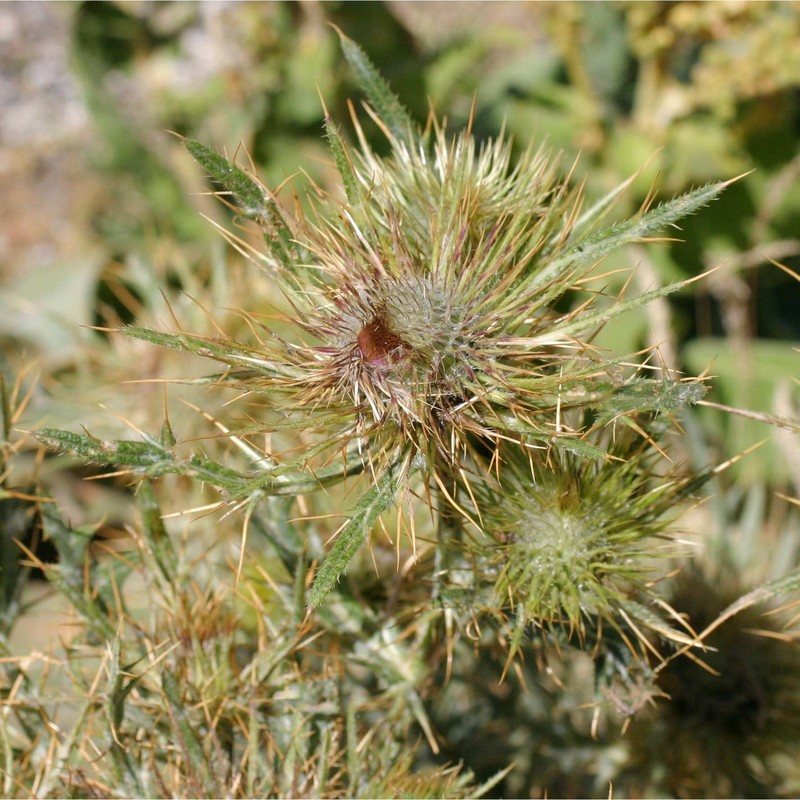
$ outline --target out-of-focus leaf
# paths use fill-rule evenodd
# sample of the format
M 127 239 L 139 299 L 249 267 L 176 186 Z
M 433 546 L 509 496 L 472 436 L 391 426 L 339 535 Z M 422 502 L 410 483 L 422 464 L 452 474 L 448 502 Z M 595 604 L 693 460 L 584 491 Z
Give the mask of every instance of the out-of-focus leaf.
M 89 249 L 80 260 L 51 264 L 39 269 L 33 269 L 13 283 L 13 287 L 0 288 L 0 335 L 30 344 L 49 361 L 56 362 L 73 359 L 88 333 L 80 327 L 93 324 L 93 309 L 96 286 L 103 264 L 103 256 Z

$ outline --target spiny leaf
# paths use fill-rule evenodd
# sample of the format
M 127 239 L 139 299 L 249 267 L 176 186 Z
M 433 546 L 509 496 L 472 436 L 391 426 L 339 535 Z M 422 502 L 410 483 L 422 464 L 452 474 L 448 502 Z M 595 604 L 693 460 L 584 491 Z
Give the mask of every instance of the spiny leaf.
M 695 381 L 691 382 L 639 378 L 632 380 L 619 388 L 613 389 L 609 386 L 609 395 L 594 406 L 603 412 L 599 419 L 600 425 L 625 412 L 646 412 L 669 413 L 678 411 L 686 406 L 695 404 L 705 395 L 707 388 L 704 384 Z M 598 384 L 597 389 L 602 391 L 603 386 Z
M 402 142 L 410 142 L 415 127 L 408 112 L 383 78 L 361 47 L 341 31 L 337 29 L 344 55 L 355 73 L 360 87 L 366 94 L 376 114 L 387 127 L 396 140 Z
M 470 798 L 481 798 L 487 794 L 499 784 L 511 771 L 515 769 L 516 764 L 512 763 L 488 778 L 485 782 L 481 784 L 471 791 L 469 795 Z
M 356 204 L 358 197 L 356 178 L 343 140 L 336 124 L 332 119 L 326 117 L 325 124 L 326 136 L 338 170 L 340 174 L 348 201 L 352 204 Z
M 171 463 L 171 455 L 160 445 L 152 442 L 128 440 L 102 440 L 89 434 L 84 435 L 57 429 L 41 429 L 34 434 L 40 443 L 60 451 L 73 453 L 85 461 L 104 465 L 125 466 L 140 469 L 149 472 L 158 470 L 159 465 Z
M 527 346 L 531 347 L 558 342 L 565 337 L 579 334 L 590 330 L 606 323 L 612 319 L 637 307 L 647 304 L 653 300 L 676 292 L 688 285 L 695 279 L 681 280 L 668 285 L 642 294 L 629 300 L 616 302 L 608 307 L 578 315 L 566 322 L 553 324 L 545 334 L 528 338 L 523 341 Z M 514 340 L 521 343 L 523 340 Z
M 767 582 L 753 589 L 737 599 L 723 610 L 714 620 L 693 639 L 689 640 L 685 647 L 670 656 L 664 663 L 672 660 L 681 655 L 693 646 L 698 645 L 714 631 L 733 617 L 745 610 L 757 605 L 768 603 L 780 596 L 789 593 L 796 594 L 800 588 L 800 569 L 794 569 L 788 574 Z
M 786 575 L 768 582 L 764 585 L 763 589 L 773 598 L 785 593 L 796 592 L 800 587 L 800 569 L 797 569 Z
M 234 195 L 237 201 L 241 204 L 243 212 L 248 216 L 255 218 L 264 213 L 264 208 L 271 200 L 261 185 L 244 171 L 228 160 L 197 140 L 185 139 L 184 144 L 189 152 L 208 172 L 212 178 L 221 184 Z
M 236 497 L 239 494 L 248 481 L 248 476 L 242 474 L 221 464 L 200 456 L 192 456 L 185 465 L 178 463 L 178 468 L 183 467 L 185 472 L 202 481 L 225 491 Z
M 35 433 L 37 440 L 49 447 L 64 452 L 73 453 L 85 461 L 105 465 L 124 467 L 150 477 L 157 477 L 167 474 L 178 474 L 191 475 L 232 493 L 248 483 L 249 477 L 202 457 L 195 456 L 187 461 L 182 461 L 156 441 L 120 440 L 102 440 L 89 434 L 79 434 L 57 429 L 41 429 Z
M 598 460 L 606 457 L 607 453 L 601 448 L 583 439 L 572 436 L 552 436 L 547 441 L 555 447 L 582 457 Z
M 232 493 L 232 499 L 241 499 L 261 492 L 268 495 L 293 495 L 318 490 L 341 482 L 344 478 L 361 473 L 365 467 L 361 461 L 351 460 L 344 466 L 338 463 L 313 472 L 304 470 L 295 463 L 274 468 L 267 473 L 256 475 Z
M 170 583 L 174 580 L 178 570 L 177 556 L 171 540 L 166 530 L 157 498 L 150 481 L 144 480 L 140 485 L 137 494 L 137 499 L 142 519 L 142 531 L 165 581 Z
M 189 152 L 208 172 L 212 178 L 233 194 L 244 216 L 256 222 L 264 231 L 264 239 L 274 258 L 284 267 L 290 267 L 292 263 L 293 237 L 291 231 L 275 201 L 263 185 L 230 161 L 197 140 L 185 139 L 184 144 Z
M 309 607 L 318 607 L 325 597 L 330 592 L 346 569 L 352 558 L 381 514 L 391 507 L 407 468 L 406 458 L 402 458 L 393 463 L 376 479 L 375 483 L 361 498 L 350 517 L 349 521 L 341 531 L 335 543 L 324 559 L 316 575 L 309 594 Z
M 121 645 L 119 633 L 111 641 L 111 656 L 109 666 L 106 713 L 110 726 L 110 751 L 117 780 L 126 787 L 127 791 L 137 796 L 144 796 L 145 792 L 139 778 L 139 774 L 127 751 L 120 742 L 120 729 L 125 716 L 125 704 L 129 694 L 137 682 L 137 677 L 130 677 L 126 684 L 124 671 L 120 663 L 120 653 Z
M 746 609 L 761 603 L 765 603 L 788 593 L 796 593 L 800 588 L 800 569 L 796 569 L 788 574 L 772 580 L 752 590 L 729 605 L 707 629 L 701 636 L 718 626 L 728 619 Z
M 95 633 L 103 639 L 111 639 L 115 634 L 115 630 L 108 613 L 108 607 L 103 596 L 108 592 L 103 592 L 96 582 L 96 566 L 89 557 L 88 549 L 94 530 L 86 527 L 74 529 L 67 526 L 54 504 L 48 503 L 42 505 L 42 518 L 45 535 L 55 546 L 58 552 L 59 560 L 58 564 L 47 570 L 49 580 L 67 599 L 71 605 L 83 618 Z
M 597 221 L 603 217 L 613 205 L 616 201 L 630 186 L 638 175 L 638 173 L 631 176 L 602 197 L 586 210 L 581 215 L 576 222 L 573 230 L 573 234 L 579 230 Z M 559 234 L 551 240 L 551 244 L 555 244 L 561 234 L 559 230 Z
M 581 438 L 577 435 L 554 435 L 533 423 L 511 413 L 493 413 L 485 420 L 497 429 L 523 435 L 528 439 L 542 443 L 542 448 L 548 445 L 585 457 L 595 459 L 601 459 L 607 457 L 607 452 L 601 448 Z
M 182 333 L 176 334 L 157 331 L 146 328 L 130 326 L 119 329 L 125 335 L 165 347 L 194 353 L 201 356 L 212 358 L 223 363 L 244 365 L 258 373 L 272 376 L 277 373 L 271 366 L 258 358 L 255 351 L 234 343 L 216 341 L 212 339 Z
M 635 621 L 641 623 L 647 628 L 654 631 L 668 640 L 685 644 L 690 644 L 694 640 L 686 632 L 678 629 L 666 621 L 652 608 L 630 599 L 618 600 L 620 608 Z
M 721 194 L 733 181 L 729 180 L 709 184 L 682 195 L 657 207 L 641 216 L 611 226 L 582 240 L 559 257 L 554 259 L 530 278 L 529 290 L 567 269 L 573 269 L 577 266 L 588 265 L 597 262 L 613 251 L 630 242 L 644 238 L 660 231 L 705 206 Z
M 197 773 L 207 779 L 218 781 L 219 779 L 208 760 L 200 738 L 191 723 L 186 712 L 186 705 L 182 697 L 176 678 L 169 670 L 165 670 L 162 675 L 162 689 L 167 700 L 169 713 L 173 723 L 173 727 L 179 743 L 187 759 Z M 220 792 L 219 797 L 224 793 Z
M 79 434 L 56 429 L 42 429 L 34 434 L 42 444 L 60 451 L 72 453 L 85 461 L 104 465 L 127 468 L 137 474 L 152 478 L 173 474 L 188 476 L 209 484 L 225 492 L 234 500 L 260 495 L 294 495 L 317 490 L 336 483 L 363 470 L 363 464 L 353 458 L 346 466 L 336 463 L 314 473 L 303 469 L 304 459 L 262 470 L 255 474 L 244 474 L 204 457 L 196 455 L 182 460 L 156 440 L 101 440 L 89 434 Z

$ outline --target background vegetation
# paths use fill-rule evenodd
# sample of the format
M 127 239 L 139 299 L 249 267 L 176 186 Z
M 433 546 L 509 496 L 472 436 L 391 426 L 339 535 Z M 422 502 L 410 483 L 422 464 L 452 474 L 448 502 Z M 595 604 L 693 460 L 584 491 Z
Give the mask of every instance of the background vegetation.
M 207 365 L 182 353 L 102 330 L 124 323 L 246 336 L 246 323 L 236 309 L 267 308 L 277 302 L 272 289 L 201 216 L 227 224 L 227 210 L 208 196 L 202 173 L 169 130 L 228 151 L 247 150 L 265 184 L 337 181 L 322 137 L 323 105 L 343 124 L 356 89 L 329 21 L 360 42 L 416 119 L 425 120 L 430 102 L 455 130 L 472 116 L 476 137 L 494 136 L 504 125 L 521 151 L 531 138 L 547 139 L 593 199 L 642 170 L 616 211 L 633 214 L 655 185 L 661 199 L 750 171 L 713 205 L 681 223 L 674 242 L 656 247 L 632 246 L 609 257 L 608 270 L 632 267 L 641 291 L 717 267 L 703 282 L 609 323 L 596 345 L 627 353 L 653 344 L 668 367 L 713 377 L 707 404 L 683 413 L 688 463 L 697 468 L 726 461 L 764 442 L 706 485 L 707 498 L 680 518 L 696 558 L 665 591 L 700 630 L 739 596 L 800 566 L 797 496 L 800 455 L 792 425 L 763 422 L 798 418 L 800 223 L 800 7 L 794 3 L 101 3 L 8 5 L 0 7 L 3 193 L 0 250 L 0 372 L 3 378 L 0 471 L 0 642 L 2 649 L 0 760 L 4 796 L 454 796 L 459 794 L 581 796 L 683 796 L 794 796 L 800 791 L 797 626 L 788 595 L 782 609 L 754 607 L 729 620 L 709 639 L 716 676 L 687 659 L 675 661 L 655 699 L 626 671 L 600 723 L 593 715 L 597 692 L 589 662 L 577 657 L 546 665 L 536 643 L 503 683 L 504 653 L 466 630 L 456 651 L 422 663 L 408 644 L 420 623 L 401 619 L 401 636 L 386 639 L 393 598 L 409 592 L 391 546 L 379 542 L 349 576 L 360 602 L 336 606 L 309 623 L 303 601 L 308 566 L 289 571 L 255 517 L 242 559 L 242 512 L 226 514 L 204 482 L 178 474 L 145 484 L 43 449 L 25 432 L 45 426 L 89 431 L 101 441 L 160 432 L 161 441 L 235 467 L 235 453 L 218 434 L 245 413 L 205 386 L 148 382 L 205 375 Z M 322 543 L 337 525 L 322 519 L 313 533 Z M 379 130 L 365 124 L 366 135 L 378 150 L 386 147 Z M 722 411 L 718 405 L 750 410 L 759 419 Z

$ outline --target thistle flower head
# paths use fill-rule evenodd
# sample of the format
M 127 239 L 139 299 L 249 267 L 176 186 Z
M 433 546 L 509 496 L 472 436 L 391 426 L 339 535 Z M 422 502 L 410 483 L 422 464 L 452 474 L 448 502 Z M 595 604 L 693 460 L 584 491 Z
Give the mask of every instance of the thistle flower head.
M 490 564 L 494 564 L 496 602 L 515 611 L 518 626 L 531 625 L 547 629 L 558 628 L 584 637 L 589 630 L 597 635 L 604 622 L 619 630 L 630 626 L 627 620 L 640 616 L 655 597 L 651 585 L 655 564 L 678 554 L 670 532 L 670 513 L 696 484 L 696 479 L 658 472 L 660 457 L 652 444 L 631 442 L 631 436 L 621 436 L 610 451 L 625 454 L 625 459 L 588 460 L 570 453 L 557 454 L 551 468 L 534 475 L 519 462 L 504 470 L 500 491 L 493 502 L 483 502 L 485 530 L 493 534 L 497 544 L 487 550 Z M 639 623 L 664 634 L 670 627 L 648 612 Z
M 656 751 L 663 766 L 654 778 L 662 785 L 648 793 L 689 793 L 694 796 L 788 797 L 796 795 L 798 754 L 797 721 L 800 714 L 800 672 L 797 620 L 792 603 L 783 606 L 777 599 L 763 602 L 772 593 L 766 584 L 741 595 L 746 580 L 728 565 L 710 564 L 686 569 L 672 586 L 668 600 L 699 631 L 708 630 L 699 659 L 675 658 L 660 672 L 658 684 L 665 694 L 652 714 L 631 729 L 641 756 Z
M 580 198 L 558 181 L 545 153 L 527 154 L 513 171 L 509 167 L 509 143 L 501 138 L 479 150 L 470 135 L 462 134 L 452 141 L 437 127 L 431 144 L 415 150 L 401 145 L 392 159 L 378 159 L 363 144 L 361 154 L 352 160 L 357 192 L 352 201 L 334 206 L 335 212 L 303 225 L 302 240 L 321 276 L 319 284 L 298 299 L 299 319 L 309 341 L 284 349 L 291 361 L 292 403 L 305 407 L 314 402 L 338 409 L 361 437 L 376 432 L 407 440 L 424 452 L 432 440 L 455 462 L 465 433 L 492 436 L 495 426 L 484 419 L 485 405 L 519 414 L 523 409 L 535 415 L 552 403 L 520 387 L 520 381 L 541 381 L 553 392 L 553 365 L 562 358 L 550 347 L 523 351 L 514 340 L 543 333 L 553 317 L 545 302 L 571 286 L 561 275 L 558 287 L 529 280 L 538 261 L 551 256 L 565 237 Z

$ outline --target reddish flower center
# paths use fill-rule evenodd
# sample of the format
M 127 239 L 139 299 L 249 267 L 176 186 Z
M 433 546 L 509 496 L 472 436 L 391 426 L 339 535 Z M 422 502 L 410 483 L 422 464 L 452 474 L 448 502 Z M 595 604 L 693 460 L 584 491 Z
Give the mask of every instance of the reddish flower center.
M 404 341 L 390 330 L 381 316 L 376 316 L 362 328 L 357 337 L 358 346 L 365 361 L 371 364 L 380 364 L 389 359 L 393 361 L 398 360 L 409 347 Z

